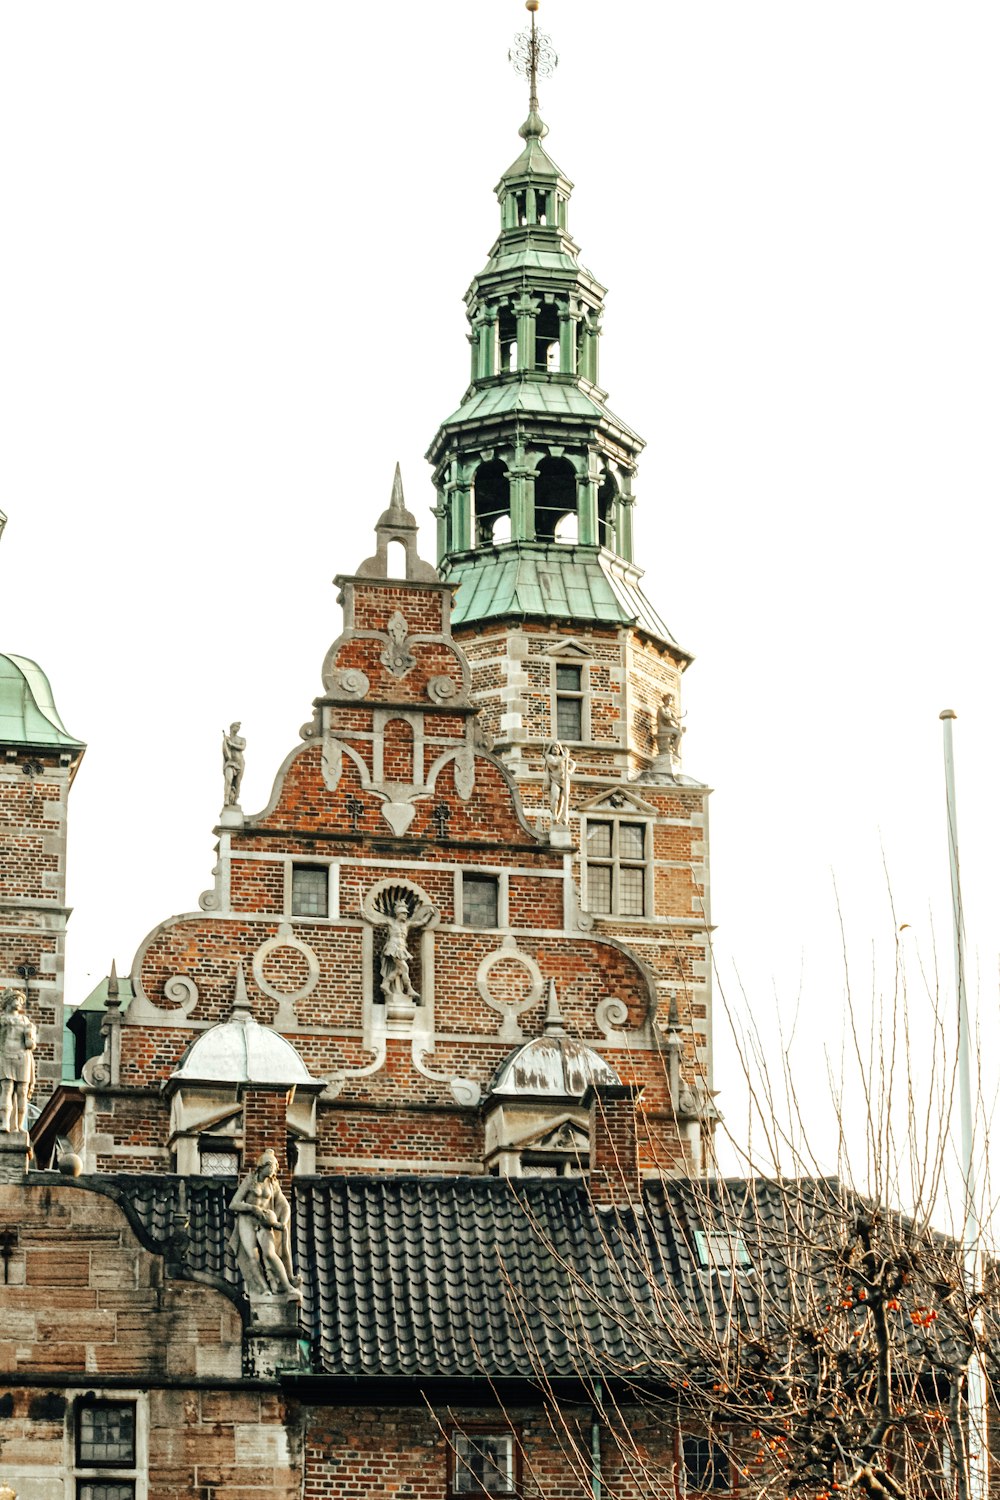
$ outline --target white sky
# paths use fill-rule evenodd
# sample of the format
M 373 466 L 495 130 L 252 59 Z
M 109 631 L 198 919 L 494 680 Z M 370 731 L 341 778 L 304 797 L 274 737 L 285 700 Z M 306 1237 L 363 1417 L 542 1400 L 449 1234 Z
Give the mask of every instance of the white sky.
M 965 898 L 985 1024 L 996 1017 L 999 940 L 996 622 L 1000 217 L 996 188 L 1000 11 L 988 0 L 658 3 L 545 0 L 540 17 L 561 58 L 541 92 L 550 152 L 576 183 L 570 221 L 585 263 L 610 288 L 601 360 L 610 406 L 648 440 L 638 483 L 637 546 L 650 597 L 697 660 L 685 679 L 686 771 L 712 784 L 714 913 L 725 989 L 738 965 L 754 1014 L 771 1037 L 776 1005 L 810 1069 L 839 1030 L 844 991 L 832 878 L 839 887 L 855 984 L 866 995 L 891 975 L 893 936 L 881 848 L 908 945 L 931 963 L 933 912 L 945 981 L 951 984 L 939 709 L 955 706 Z M 527 16 L 517 0 L 262 5 L 259 0 L 55 0 L 0 7 L 0 190 L 7 220 L 0 251 L 0 505 L 11 517 L 0 550 L 1 646 L 42 662 L 67 726 L 90 745 L 72 796 L 68 999 L 80 1000 L 116 958 L 126 970 L 143 933 L 209 886 L 223 724 L 240 717 L 249 743 L 243 806 L 259 807 L 319 688 L 319 663 L 340 625 L 330 578 L 364 558 L 397 461 L 433 556 L 427 443 L 465 388 L 469 361 L 461 293 L 484 262 L 498 224 L 492 186 L 517 153 L 526 95 L 505 54 Z M 717 1069 L 723 1109 L 738 1121 L 740 1090 L 721 1019 Z

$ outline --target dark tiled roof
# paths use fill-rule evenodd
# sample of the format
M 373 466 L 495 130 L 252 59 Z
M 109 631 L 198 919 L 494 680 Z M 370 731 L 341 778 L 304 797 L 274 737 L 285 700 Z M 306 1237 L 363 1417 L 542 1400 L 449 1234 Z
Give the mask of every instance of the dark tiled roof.
M 355 1377 L 571 1377 L 591 1373 L 668 1378 L 678 1355 L 689 1360 L 691 1337 L 726 1343 L 737 1328 L 749 1337 L 785 1332 L 816 1312 L 818 1275 L 832 1275 L 849 1195 L 833 1180 L 646 1183 L 640 1211 L 597 1208 L 584 1181 L 375 1175 L 295 1179 L 294 1187 L 296 1262 L 303 1280 L 303 1323 L 312 1340 L 317 1373 Z M 78 1186 L 100 1189 L 120 1201 L 146 1244 L 168 1255 L 168 1271 L 239 1293 L 240 1284 L 228 1244 L 227 1204 L 234 1185 L 210 1179 L 125 1175 L 80 1179 Z M 736 1232 L 747 1249 L 748 1269 L 706 1268 L 699 1257 L 698 1235 L 715 1229 L 727 1244 Z

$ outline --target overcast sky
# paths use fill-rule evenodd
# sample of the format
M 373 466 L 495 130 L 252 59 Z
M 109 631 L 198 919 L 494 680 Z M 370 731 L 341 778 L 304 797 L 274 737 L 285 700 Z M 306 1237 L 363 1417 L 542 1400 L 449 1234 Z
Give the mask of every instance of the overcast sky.
M 685 771 L 711 784 L 714 908 L 722 989 L 744 988 L 765 1031 L 796 1021 L 801 1066 L 816 1068 L 839 1034 L 844 992 L 834 880 L 839 891 L 854 982 L 864 996 L 891 983 L 894 934 L 932 970 L 934 928 L 944 983 L 951 984 L 939 710 L 955 707 L 960 822 L 970 945 L 985 1020 L 996 1017 L 1000 911 L 996 626 L 1000 213 L 997 192 L 999 10 L 991 0 L 964 3 L 545 0 L 540 17 L 561 58 L 541 93 L 550 153 L 575 182 L 570 227 L 608 295 L 601 368 L 611 407 L 645 437 L 635 535 L 650 597 L 695 662 L 685 677 Z M 464 392 L 469 363 L 462 295 L 497 232 L 494 183 L 519 150 L 526 91 L 505 57 L 527 14 L 517 0 L 263 4 L 256 0 L 55 0 L 0 7 L 0 184 L 6 224 L 0 248 L 0 505 L 10 517 L 0 549 L 1 647 L 41 661 L 67 726 L 90 745 L 72 795 L 68 999 L 80 1000 L 115 959 L 126 971 L 143 934 L 209 886 L 220 793 L 220 727 L 240 717 L 249 743 L 242 804 L 257 809 L 320 688 L 320 662 L 340 623 L 330 579 L 365 556 L 397 462 L 433 556 L 428 442 Z M 740 1118 L 737 1070 L 720 1020 L 717 1077 L 723 1109 Z

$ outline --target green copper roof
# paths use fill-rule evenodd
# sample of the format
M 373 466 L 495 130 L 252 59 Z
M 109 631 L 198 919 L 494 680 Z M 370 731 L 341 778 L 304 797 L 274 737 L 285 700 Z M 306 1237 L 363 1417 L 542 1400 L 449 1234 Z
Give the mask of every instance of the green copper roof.
M 503 380 L 471 391 L 458 409 L 444 420 L 443 427 L 511 412 L 532 413 L 548 416 L 573 416 L 603 424 L 610 423 L 620 430 L 631 435 L 637 443 L 641 442 L 625 424 L 578 384 L 568 380 L 536 379 Z
M 83 749 L 83 743 L 73 738 L 65 728 L 56 709 L 49 681 L 39 665 L 26 657 L 0 654 L 0 744 L 29 746 L 38 748 L 59 747 Z
M 552 618 L 619 625 L 631 623 L 673 646 L 677 644 L 640 589 L 640 570 L 627 564 L 604 548 L 578 546 L 507 543 L 452 559 L 447 573 L 448 581 L 458 587 L 451 624 L 509 617 Z
M 558 180 L 565 184 L 567 191 L 572 189 L 573 184 L 553 161 L 542 145 L 539 134 L 531 133 L 526 135 L 526 144 L 519 156 L 503 174 L 496 190 L 498 195 L 507 184 L 529 177 L 534 178 Z M 547 134 L 547 130 L 539 119 L 538 124 L 543 132 Z M 521 129 L 521 133 L 525 135 L 528 122 Z

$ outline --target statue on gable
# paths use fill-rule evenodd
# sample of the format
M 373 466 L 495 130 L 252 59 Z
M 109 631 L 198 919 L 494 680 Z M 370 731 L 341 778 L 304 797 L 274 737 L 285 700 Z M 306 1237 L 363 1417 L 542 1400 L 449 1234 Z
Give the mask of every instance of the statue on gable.
M 404 894 L 398 894 L 377 917 L 387 927 L 380 958 L 381 989 L 387 1007 L 391 1007 L 402 1002 L 415 1005 L 420 1003 L 420 997 L 412 982 L 410 967 L 409 934 L 426 926 L 434 914 L 433 908 L 422 902 L 411 903 Z
M 35 1079 L 34 1053 L 37 1043 L 37 1028 L 27 1015 L 24 992 L 8 988 L 0 996 L 0 1133 L 23 1132 L 27 1129 L 27 1110 Z
M 237 806 L 239 802 L 240 789 L 245 767 L 245 759 L 246 739 L 240 736 L 241 722 L 232 723 L 228 732 L 223 731 L 224 806 L 228 807 Z
M 554 825 L 565 827 L 569 826 L 571 779 L 577 765 L 567 746 L 559 742 L 552 742 L 545 751 L 544 760 L 551 818 Z
M 248 1173 L 230 1203 L 230 1210 L 235 1220 L 230 1242 L 249 1295 L 282 1295 L 300 1301 L 302 1296 L 292 1263 L 290 1233 L 291 1209 L 278 1181 L 278 1166 L 275 1151 L 268 1149 L 261 1154 L 253 1171 Z
M 679 766 L 681 739 L 686 731 L 677 712 L 675 696 L 671 693 L 666 693 L 663 697 L 661 704 L 657 712 L 655 737 L 658 756 L 665 760 L 673 771 Z

